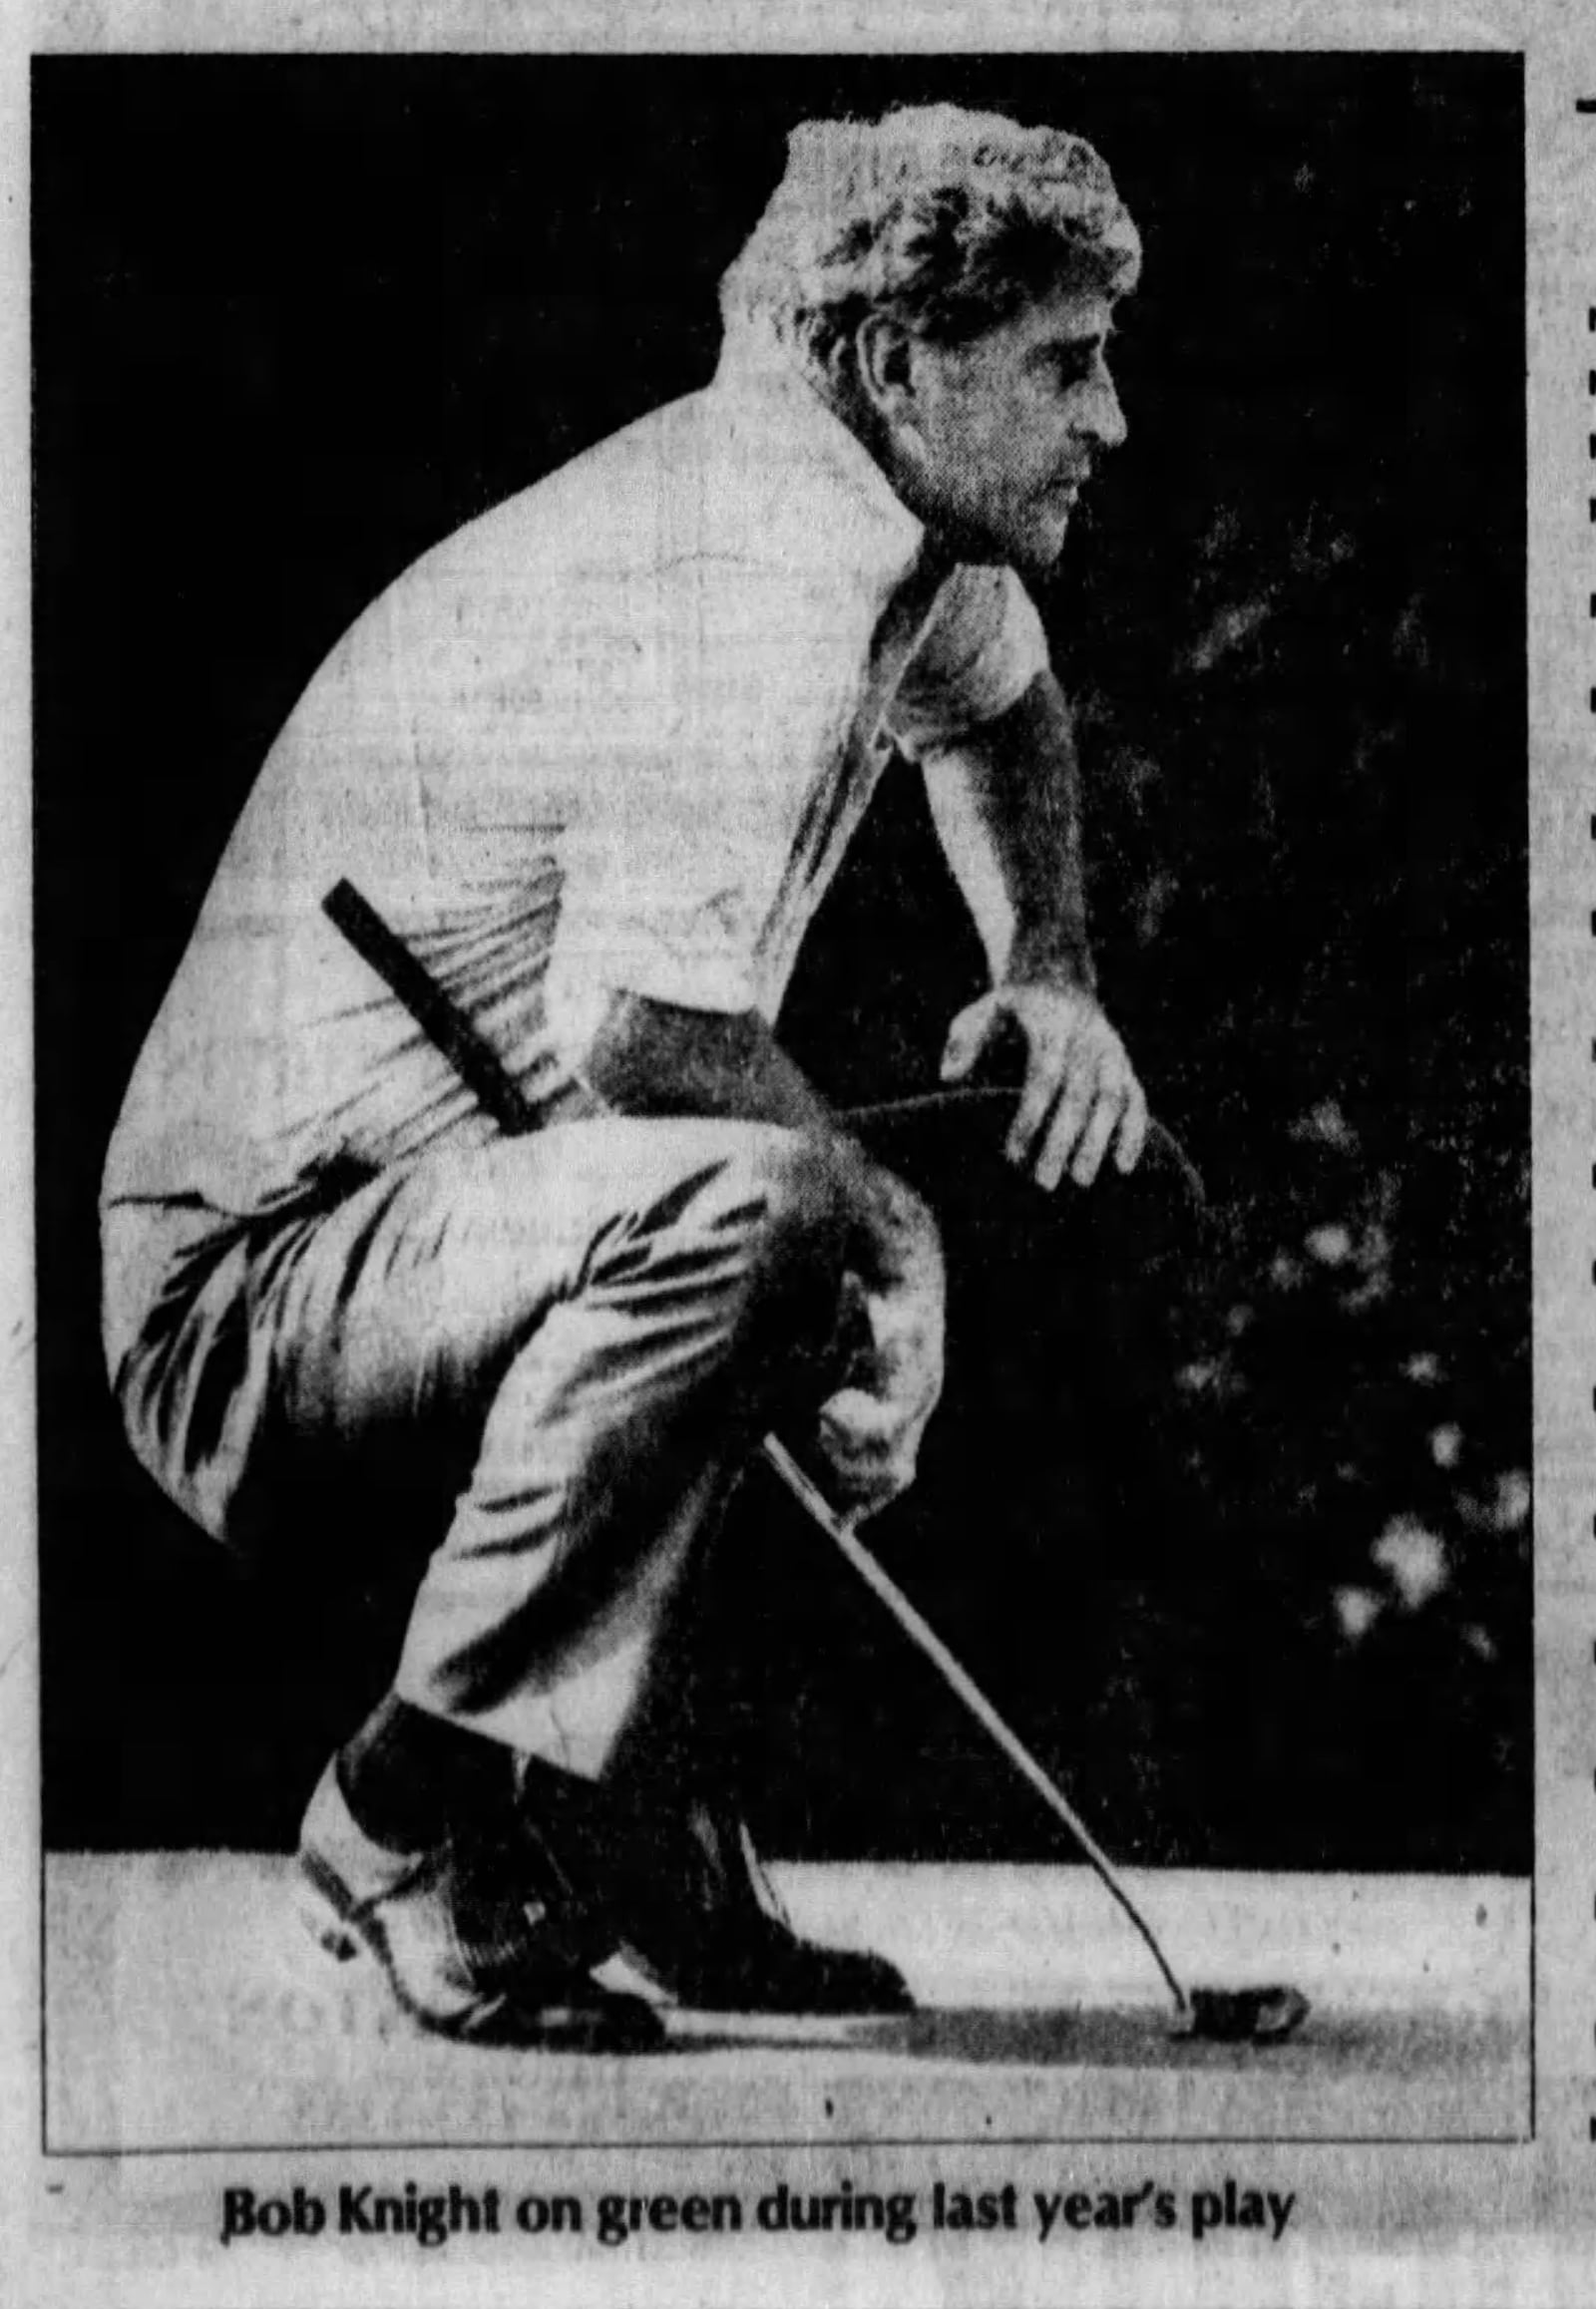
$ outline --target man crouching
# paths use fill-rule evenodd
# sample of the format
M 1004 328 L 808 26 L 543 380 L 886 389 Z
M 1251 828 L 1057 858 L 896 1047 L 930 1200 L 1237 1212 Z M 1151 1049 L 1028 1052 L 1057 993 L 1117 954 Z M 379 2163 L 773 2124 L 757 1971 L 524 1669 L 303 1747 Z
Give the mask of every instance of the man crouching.
M 389 1694 L 328 1764 L 304 1817 L 300 1861 L 306 1912 L 329 1949 L 372 1952 L 417 2023 L 466 2038 L 630 2049 L 657 2041 L 654 2009 L 599 1985 L 592 1968 L 625 1948 L 679 2001 L 723 2010 L 902 2010 L 909 1992 L 888 1962 L 799 1940 L 770 1899 L 736 1806 L 709 1773 L 647 1767 L 692 1612 L 692 1571 L 759 1436 L 809 1437 L 839 1503 L 868 1514 L 905 1490 L 941 1385 L 944 1274 L 932 1215 L 833 1119 L 771 1030 L 801 940 L 891 754 L 915 760 L 991 965 L 991 991 L 952 1024 L 944 1073 L 967 1074 L 1001 1033 L 1022 1039 L 1027 1064 L 1005 1151 L 1046 1189 L 1136 1163 L 1147 1119 L 1133 1069 L 1092 993 L 1070 733 L 1024 581 L 1050 570 L 1097 457 L 1124 434 L 1104 355 L 1113 300 L 1134 283 L 1139 242 L 1100 159 L 1073 136 L 944 107 L 798 128 L 783 183 L 723 285 L 725 351 L 712 385 L 634 425 L 439 545 L 382 593 L 323 663 L 265 761 L 139 1063 L 109 1155 L 103 1197 L 107 1359 L 134 1449 L 174 1501 L 233 1548 L 268 1556 L 285 1514 L 333 1486 L 374 1521 L 448 1484 Z M 533 1128 L 506 1133 L 323 912 L 339 882 L 353 882 L 503 1068 Z

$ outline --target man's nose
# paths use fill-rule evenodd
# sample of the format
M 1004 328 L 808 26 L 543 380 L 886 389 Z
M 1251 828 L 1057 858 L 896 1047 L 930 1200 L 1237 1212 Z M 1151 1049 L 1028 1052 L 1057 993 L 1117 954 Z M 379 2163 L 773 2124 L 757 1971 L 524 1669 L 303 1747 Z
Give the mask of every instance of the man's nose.
M 1103 449 L 1115 449 L 1123 445 L 1127 435 L 1127 423 L 1112 377 L 1104 367 L 1096 378 L 1087 410 L 1083 414 L 1083 428 Z

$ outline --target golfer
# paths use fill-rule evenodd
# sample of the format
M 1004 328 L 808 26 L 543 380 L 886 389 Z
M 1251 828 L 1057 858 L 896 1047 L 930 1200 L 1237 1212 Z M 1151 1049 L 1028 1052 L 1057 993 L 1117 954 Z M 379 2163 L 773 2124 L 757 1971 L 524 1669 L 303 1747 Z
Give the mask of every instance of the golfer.
M 722 283 L 724 351 L 710 386 L 649 416 L 438 545 L 376 599 L 317 672 L 273 746 L 229 842 L 126 1097 L 103 1185 L 105 1350 L 133 1449 L 162 1486 L 208 1534 L 258 1557 L 297 1514 L 335 1495 L 367 1548 L 419 1503 L 437 1503 L 390 1691 L 329 1763 L 304 1815 L 299 1863 L 307 1915 L 330 1950 L 373 1953 L 415 2023 L 463 2037 L 628 2049 L 658 2037 L 654 2006 L 598 1983 L 593 1967 L 624 1949 L 676 2000 L 709 2008 L 836 2012 L 903 2008 L 906 1985 L 885 1960 L 796 1938 L 768 1897 L 736 1806 L 670 1728 L 697 1564 L 749 1452 L 769 1428 L 807 1452 L 840 1507 L 872 1512 L 905 1490 L 942 1382 L 943 1271 L 933 1217 L 834 1120 L 772 1031 L 803 934 L 893 753 L 918 763 L 948 859 L 984 942 L 992 988 L 950 1025 L 944 1076 L 962 1079 L 1005 1036 L 1025 1051 L 1005 1152 L 1046 1190 L 1137 1163 L 1147 1116 L 1131 1063 L 1092 991 L 1069 727 L 1028 590 L 1058 560 L 1076 501 L 1125 428 L 1105 357 L 1114 302 L 1135 283 L 1140 245 L 1101 159 L 1073 135 L 941 107 L 799 126 L 772 201 Z M 348 880 L 500 1061 L 538 1127 L 509 1136 L 323 909 Z

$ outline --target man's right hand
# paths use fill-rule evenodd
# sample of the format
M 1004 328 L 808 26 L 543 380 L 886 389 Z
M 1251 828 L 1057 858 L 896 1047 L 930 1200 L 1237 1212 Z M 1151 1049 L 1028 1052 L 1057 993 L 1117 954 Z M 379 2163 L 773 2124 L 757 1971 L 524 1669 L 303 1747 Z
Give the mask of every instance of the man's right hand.
M 856 1263 L 846 1281 L 842 1345 L 848 1357 L 842 1386 L 820 1408 L 817 1441 L 840 1505 L 860 1516 L 876 1512 L 907 1490 L 915 1476 L 920 1442 L 942 1390 L 946 1286 L 936 1223 L 925 1203 L 892 1174 L 870 1166 Z
M 908 1488 L 914 1477 L 919 1444 L 942 1387 L 945 1283 L 936 1224 L 927 1206 L 902 1181 L 873 1163 L 857 1144 L 839 1133 L 823 1102 L 756 1013 L 700 1012 L 621 993 L 613 997 L 588 1054 L 587 1077 L 600 1106 L 632 1116 L 701 1114 L 770 1122 L 820 1135 L 835 1146 L 850 1228 L 843 1322 L 839 1337 L 844 1379 L 819 1414 L 818 1446 L 840 1506 L 857 1513 L 873 1513 Z

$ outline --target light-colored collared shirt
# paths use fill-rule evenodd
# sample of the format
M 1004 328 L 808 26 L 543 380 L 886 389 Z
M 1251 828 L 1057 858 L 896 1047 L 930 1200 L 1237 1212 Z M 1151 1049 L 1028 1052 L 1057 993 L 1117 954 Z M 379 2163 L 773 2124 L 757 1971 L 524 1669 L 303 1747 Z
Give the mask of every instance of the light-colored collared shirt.
M 231 1214 L 287 1208 L 326 1180 L 416 1157 L 449 1133 L 489 1129 L 446 1061 L 320 912 L 325 894 L 345 876 L 362 890 L 493 1046 L 534 1105 L 554 1101 L 575 1079 L 608 991 L 625 989 L 669 1003 L 775 1017 L 799 945 L 892 748 L 922 755 L 1011 706 L 1047 662 L 1036 613 L 1010 571 L 978 566 L 930 575 L 923 532 L 862 446 L 795 374 L 724 367 L 710 388 L 654 413 L 451 537 L 407 571 L 351 627 L 310 683 L 270 753 L 219 865 L 189 948 L 142 1054 L 107 1161 L 106 1201 L 192 1196 Z

